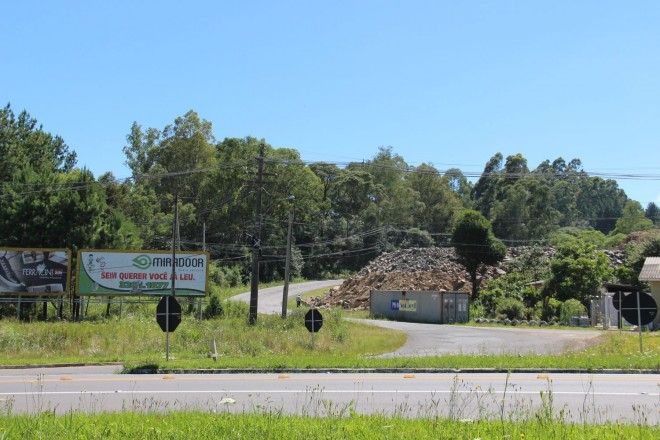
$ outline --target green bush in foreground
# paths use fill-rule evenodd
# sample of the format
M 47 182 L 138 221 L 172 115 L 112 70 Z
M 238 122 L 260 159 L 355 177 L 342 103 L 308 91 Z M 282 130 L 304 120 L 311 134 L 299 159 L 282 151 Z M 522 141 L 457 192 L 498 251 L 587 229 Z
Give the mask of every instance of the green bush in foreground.
M 660 428 L 630 424 L 585 425 L 543 420 L 533 420 L 518 423 L 494 421 L 452 420 L 433 418 L 416 419 L 375 415 L 364 416 L 351 414 L 346 417 L 329 416 L 322 418 L 291 416 L 275 413 L 234 415 L 227 413 L 182 412 L 161 414 L 142 414 L 124 412 L 95 414 L 72 413 L 62 416 L 43 414 L 35 416 L 7 416 L 0 418 L 0 439 L 82 439 L 101 438 L 124 439 L 207 439 L 234 438 L 265 439 L 453 439 L 592 439 L 602 440 L 631 438 L 642 439 L 660 438 Z

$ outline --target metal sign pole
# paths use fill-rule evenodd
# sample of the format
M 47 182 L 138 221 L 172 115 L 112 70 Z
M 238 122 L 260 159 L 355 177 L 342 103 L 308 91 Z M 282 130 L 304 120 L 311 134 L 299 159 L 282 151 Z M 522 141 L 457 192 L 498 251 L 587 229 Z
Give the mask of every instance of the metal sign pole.
M 166 301 L 166 315 L 165 320 L 166 324 L 166 361 L 169 361 L 169 327 L 170 329 L 169 320 L 169 301 Z
M 640 350 L 640 354 L 643 354 L 642 330 L 641 319 L 641 305 L 640 300 L 639 289 L 636 293 L 637 297 L 637 306 L 638 326 L 639 340 Z

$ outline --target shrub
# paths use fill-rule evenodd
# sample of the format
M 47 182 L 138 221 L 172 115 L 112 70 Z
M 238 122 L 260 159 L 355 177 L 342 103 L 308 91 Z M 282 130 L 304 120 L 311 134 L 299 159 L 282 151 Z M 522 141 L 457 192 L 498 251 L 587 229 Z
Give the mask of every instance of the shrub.
M 541 319 L 545 321 L 550 321 L 554 320 L 558 318 L 560 309 L 562 302 L 554 298 L 550 298 L 545 305 L 541 304 Z
M 560 308 L 560 321 L 565 323 L 569 322 L 571 317 L 576 316 L 582 316 L 586 315 L 587 310 L 582 303 L 575 299 L 569 299 L 562 304 Z
M 475 302 L 470 302 L 469 307 L 469 314 L 472 319 L 476 319 L 485 318 L 486 316 L 486 312 L 484 307 L 479 298 Z
M 509 320 L 518 319 L 524 318 L 524 314 L 525 306 L 523 302 L 519 300 L 512 298 L 503 298 L 497 302 L 496 310 L 498 315 L 502 315 L 506 316 Z

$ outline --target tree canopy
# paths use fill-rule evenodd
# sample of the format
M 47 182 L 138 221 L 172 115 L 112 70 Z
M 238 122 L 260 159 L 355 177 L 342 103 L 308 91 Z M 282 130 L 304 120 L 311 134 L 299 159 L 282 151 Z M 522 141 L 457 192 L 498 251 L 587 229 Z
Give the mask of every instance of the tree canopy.
M 653 203 L 643 210 L 640 204 L 629 199 L 616 181 L 588 174 L 580 159 L 547 158 L 534 169 L 521 152 L 506 156 L 498 151 L 488 159 L 480 176 L 472 181 L 457 168 L 442 170 L 428 162 L 412 166 L 390 146 L 379 147 L 371 159 L 351 163 L 307 162 L 295 148 L 272 146 L 266 140 L 250 136 L 216 139 L 211 123 L 191 109 L 163 127 L 144 127 L 137 121 L 128 127 L 124 152 L 131 177 L 120 181 L 108 172 L 96 178 L 87 170 L 76 167 L 76 155 L 59 136 L 48 133 L 25 111 L 16 115 L 9 105 L 0 110 L 0 227 L 3 233 L 0 243 L 5 246 L 37 246 L 166 249 L 171 246 L 174 202 L 179 201 L 179 232 L 181 248 L 191 250 L 208 249 L 215 264 L 241 274 L 244 280 L 250 276 L 250 234 L 254 233 L 256 192 L 263 194 L 261 275 L 265 282 L 282 278 L 289 213 L 294 210 L 293 239 L 298 273 L 310 278 L 359 270 L 381 253 L 408 246 L 455 246 L 471 275 L 477 298 L 480 269 L 500 261 L 506 246 L 539 245 L 558 242 L 568 237 L 586 237 L 602 246 L 614 242 L 614 238 L 644 230 L 657 230 L 660 209 Z M 257 188 L 257 164 L 261 144 L 264 148 L 262 188 Z M 557 284 L 551 295 L 562 297 L 563 288 Z
M 458 218 L 451 237 L 451 243 L 459 257 L 461 263 L 470 275 L 472 286 L 472 299 L 477 300 L 481 280 L 479 273 L 480 269 L 485 269 L 487 265 L 494 265 L 503 260 L 506 253 L 506 247 L 502 242 L 495 238 L 488 220 L 477 211 L 467 210 Z

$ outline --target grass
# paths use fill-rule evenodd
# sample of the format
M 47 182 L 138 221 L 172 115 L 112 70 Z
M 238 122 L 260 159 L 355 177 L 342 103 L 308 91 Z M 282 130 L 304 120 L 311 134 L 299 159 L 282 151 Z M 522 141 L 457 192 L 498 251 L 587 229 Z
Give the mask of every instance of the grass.
M 39 439 L 46 438 L 69 439 L 95 438 L 130 439 L 142 438 L 157 439 L 184 439 L 251 438 L 286 439 L 363 439 L 367 440 L 384 439 L 551 439 L 647 439 L 658 438 L 660 431 L 658 427 L 618 423 L 597 425 L 565 423 L 561 421 L 533 418 L 516 422 L 509 421 L 457 420 L 438 418 L 411 418 L 403 416 L 361 415 L 350 413 L 337 415 L 332 413 L 324 417 L 293 416 L 274 412 L 233 415 L 225 412 L 213 413 L 198 411 L 173 412 L 164 414 L 126 412 L 93 414 L 73 413 L 56 417 L 47 413 L 31 416 L 7 416 L 0 418 L 0 439 Z
M 303 325 L 304 308 L 296 308 L 294 301 L 287 318 L 260 315 L 254 327 L 247 324 L 247 304 L 224 303 L 224 317 L 200 321 L 187 314 L 176 332 L 170 334 L 170 361 L 165 362 L 165 336 L 155 323 L 153 303 L 128 305 L 122 316 L 103 319 L 104 305 L 92 304 L 86 322 L 40 322 L 24 323 L 11 319 L 0 320 L 0 357 L 4 365 L 110 362 L 123 363 L 126 370 L 145 368 L 160 370 L 193 369 L 401 368 L 493 368 L 505 371 L 520 368 L 538 369 L 565 368 L 593 371 L 600 369 L 660 369 L 660 333 L 643 334 L 644 354 L 640 354 L 637 333 L 611 331 L 603 333 L 593 345 L 581 351 L 552 356 L 468 355 L 410 358 L 379 358 L 374 355 L 393 351 L 405 343 L 406 334 L 345 320 L 342 310 L 324 311 L 324 324 L 312 343 L 311 335 Z M 501 416 L 473 420 L 461 419 L 460 399 L 448 399 L 448 413 L 428 415 L 423 409 L 399 408 L 392 414 L 359 415 L 349 406 L 338 408 L 326 400 L 319 401 L 319 414 L 288 414 L 276 409 L 253 408 L 237 414 L 219 406 L 208 409 L 194 408 L 168 412 L 161 407 L 127 408 L 118 412 L 100 412 L 95 408 L 83 408 L 60 416 L 46 409 L 34 414 L 12 414 L 10 401 L 0 403 L 0 439 L 59 438 L 63 439 L 84 438 L 244 438 L 295 439 L 299 438 L 402 439 L 485 439 L 489 438 L 528 439 L 583 439 L 660 438 L 659 426 L 641 420 L 628 423 L 572 422 L 552 408 L 546 399 L 539 409 L 526 407 L 514 414 L 503 410 Z M 217 362 L 209 358 L 210 340 L 215 340 L 219 355 Z
M 276 316 L 259 316 L 256 326 L 247 324 L 247 304 L 226 303 L 224 318 L 199 321 L 189 314 L 170 337 L 170 360 L 166 362 L 165 334 L 157 327 L 151 305 L 135 305 L 127 309 L 122 318 L 97 319 L 83 322 L 43 322 L 23 323 L 10 319 L 0 320 L 0 357 L 4 365 L 117 362 L 122 363 L 129 369 L 144 367 L 167 369 L 272 369 L 327 368 L 492 368 L 500 370 L 565 368 L 592 371 L 603 369 L 660 369 L 660 333 L 644 333 L 643 338 L 644 353 L 640 355 L 638 334 L 630 332 L 605 331 L 593 345 L 583 350 L 559 355 L 449 355 L 433 357 L 398 358 L 380 358 L 376 355 L 394 351 L 405 343 L 405 334 L 345 320 L 342 310 L 324 311 L 324 327 L 313 338 L 303 325 L 306 308 L 291 308 L 286 319 Z M 215 361 L 209 357 L 211 340 L 215 340 L 219 358 Z

